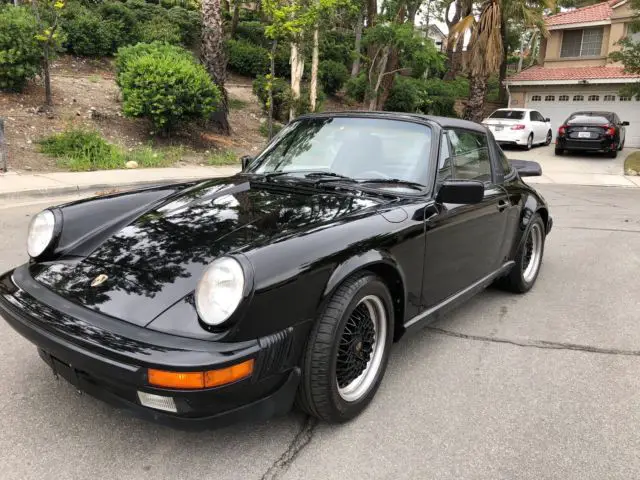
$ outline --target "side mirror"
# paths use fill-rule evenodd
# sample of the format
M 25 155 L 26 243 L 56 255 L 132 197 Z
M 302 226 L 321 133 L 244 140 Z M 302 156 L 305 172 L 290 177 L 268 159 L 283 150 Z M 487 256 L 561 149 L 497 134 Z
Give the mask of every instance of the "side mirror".
M 484 197 L 484 185 L 481 181 L 467 180 L 445 180 L 438 191 L 436 198 L 436 201 L 440 203 L 465 204 L 473 204 L 481 202 Z
M 249 155 L 246 155 L 241 157 L 241 165 L 242 171 L 245 171 L 246 169 L 253 159 L 254 158 Z
M 545 122 L 550 123 L 551 121 L 551 119 L 549 118 L 545 118 Z
M 624 121 L 620 124 L 623 126 L 628 126 L 630 125 L 628 121 Z
M 510 162 L 517 171 L 520 177 L 542 176 L 542 169 L 539 163 L 533 161 L 517 160 L 511 160 Z

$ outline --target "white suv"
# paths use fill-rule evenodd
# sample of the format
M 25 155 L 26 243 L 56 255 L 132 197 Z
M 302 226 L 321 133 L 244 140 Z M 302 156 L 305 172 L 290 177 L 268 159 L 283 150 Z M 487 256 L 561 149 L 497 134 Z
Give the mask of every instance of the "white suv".
M 481 123 L 490 129 L 499 144 L 523 146 L 530 150 L 533 145 L 540 144 L 549 145 L 552 140 L 552 131 L 550 119 L 543 117 L 537 110 L 525 109 L 512 108 L 508 109 L 499 109 L 493 112 L 489 117 L 484 119 Z

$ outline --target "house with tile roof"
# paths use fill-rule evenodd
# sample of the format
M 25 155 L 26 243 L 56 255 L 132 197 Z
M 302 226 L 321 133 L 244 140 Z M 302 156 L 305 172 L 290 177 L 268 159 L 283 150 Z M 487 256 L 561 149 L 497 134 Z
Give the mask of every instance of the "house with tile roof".
M 611 62 L 609 54 L 619 49 L 618 41 L 627 35 L 640 42 L 640 33 L 632 33 L 630 28 L 633 12 L 629 0 L 609 0 L 597 4 L 561 13 L 547 17 L 546 22 L 550 35 L 541 42 L 538 64 L 509 77 L 506 81 L 509 93 L 509 106 L 533 108 L 541 112 L 543 116 L 551 118 L 554 132 L 573 111 L 615 111 L 621 119 L 632 123 L 627 127 L 626 146 L 640 147 L 640 97 L 632 98 L 621 95 L 620 88 L 626 84 L 640 81 L 640 76 L 625 73 L 622 64 Z

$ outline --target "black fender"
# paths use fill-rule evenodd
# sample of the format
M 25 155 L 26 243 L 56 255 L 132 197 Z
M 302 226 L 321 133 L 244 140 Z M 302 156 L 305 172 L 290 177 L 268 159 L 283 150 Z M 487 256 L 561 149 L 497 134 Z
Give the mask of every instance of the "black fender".
M 337 265 L 327 281 L 318 306 L 319 311 L 323 308 L 336 290 L 346 279 L 361 271 L 370 271 L 381 277 L 387 285 L 394 301 L 394 315 L 395 331 L 394 338 L 400 338 L 404 324 L 407 301 L 407 292 L 405 275 L 401 265 L 390 253 L 384 250 L 374 249 L 360 254 L 354 255 Z
M 512 248 L 509 259 L 515 259 L 518 252 L 521 248 L 527 236 L 530 227 L 531 221 L 535 214 L 538 213 L 542 217 L 546 233 L 550 229 L 548 208 L 545 202 L 540 198 L 533 194 L 529 194 L 525 196 L 518 223 L 518 227 L 515 233 L 516 237 L 512 244 Z

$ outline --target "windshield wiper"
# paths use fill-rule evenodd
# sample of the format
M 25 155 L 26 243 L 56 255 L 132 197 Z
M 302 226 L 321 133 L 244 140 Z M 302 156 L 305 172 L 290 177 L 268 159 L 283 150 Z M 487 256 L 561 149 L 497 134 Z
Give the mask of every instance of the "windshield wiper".
M 358 179 L 358 183 L 366 184 L 367 183 L 390 184 L 399 184 L 413 189 L 422 191 L 426 187 L 419 183 L 409 181 L 401 179 L 395 178 L 390 178 L 386 179 L 380 178 L 374 179 Z
M 344 180 L 351 182 L 356 182 L 356 180 L 352 178 L 338 173 L 332 172 L 319 171 L 317 172 L 310 172 L 303 177 L 308 178 L 318 178 L 317 183 L 329 181 Z M 323 177 L 329 177 L 327 178 L 321 178 Z

